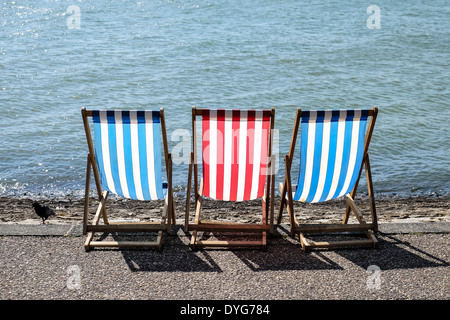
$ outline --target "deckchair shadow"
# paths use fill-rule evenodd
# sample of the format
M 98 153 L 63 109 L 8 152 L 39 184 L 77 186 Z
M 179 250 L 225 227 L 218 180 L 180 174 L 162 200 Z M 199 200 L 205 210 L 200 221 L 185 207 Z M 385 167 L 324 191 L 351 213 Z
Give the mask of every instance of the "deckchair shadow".
M 83 234 L 87 236 L 85 244 L 86 250 L 96 247 L 124 248 L 128 247 L 151 248 L 161 249 L 163 233 L 170 233 L 172 225 L 175 221 L 172 184 L 172 162 L 171 155 L 168 151 L 164 113 L 162 108 L 158 111 L 92 110 L 81 109 L 89 152 L 87 158 L 85 199 L 83 221 Z M 109 221 L 106 207 L 107 198 L 110 193 L 129 199 L 140 201 L 164 200 L 164 208 L 162 216 L 157 222 L 115 222 Z M 94 241 L 93 237 L 96 232 L 108 233 L 139 232 L 158 233 L 155 241 Z M 89 223 L 89 199 L 91 175 L 93 171 L 99 202 L 98 207 L 91 223 Z M 163 147 L 167 182 L 163 182 L 161 143 Z M 94 130 L 94 142 L 92 137 L 88 118 L 92 118 Z M 99 224 L 102 217 L 103 224 Z
M 294 236 L 298 234 L 302 249 L 306 251 L 313 248 L 332 248 L 354 246 L 377 246 L 377 240 L 374 234 L 378 229 L 374 195 L 368 150 L 378 111 L 378 107 L 368 110 L 345 110 L 303 111 L 298 107 L 296 114 L 289 152 L 285 157 L 285 175 L 284 182 L 280 184 L 281 198 L 277 222 L 279 225 L 285 206 L 288 212 L 291 235 Z M 316 203 L 336 199 L 344 196 L 347 203 L 346 209 L 342 223 L 334 224 L 299 224 L 294 213 L 293 202 L 297 201 L 309 203 Z M 371 216 L 371 222 L 367 223 L 354 201 L 363 167 L 365 168 Z M 365 233 L 366 239 L 314 241 L 307 237 L 307 233 L 318 235 L 361 232 Z M 295 146 L 300 124 L 301 128 L 300 165 L 298 180 L 296 185 L 291 182 L 291 170 L 294 159 Z M 351 211 L 355 216 L 358 223 L 348 223 Z
M 135 248 L 127 248 L 119 249 L 130 270 L 134 272 L 212 272 L 221 273 L 223 271 L 214 259 L 210 256 L 209 252 L 205 250 L 194 252 L 189 249 L 189 241 L 185 236 L 181 226 L 174 226 L 172 234 L 165 238 L 164 247 L 160 250 L 165 250 L 165 247 L 170 247 L 170 250 L 166 250 L 162 256 L 158 251 L 150 250 L 135 250 Z M 145 239 L 147 235 L 133 234 L 132 237 L 141 237 Z M 115 234 L 114 237 L 119 238 L 121 234 Z
M 344 268 L 321 252 L 315 252 L 313 255 L 304 253 L 303 251 L 299 250 L 300 245 L 279 237 L 276 239 L 271 239 L 271 246 L 265 252 L 259 252 L 255 250 L 251 251 L 233 250 L 233 253 L 251 270 L 255 272 L 263 271 L 267 271 L 320 270 L 341 270 Z
M 336 251 L 336 253 L 355 264 L 363 268 L 366 268 L 370 265 L 375 265 L 382 270 L 409 269 L 432 268 L 446 267 L 450 266 L 450 262 L 433 254 L 432 254 L 426 249 L 422 249 L 408 241 L 401 240 L 402 236 L 380 233 L 378 235 L 378 239 L 380 250 L 375 251 L 368 257 L 366 253 L 360 250 L 342 250 Z M 421 235 L 420 237 L 426 237 L 426 235 Z
M 225 110 L 199 109 L 193 106 L 192 113 L 193 142 L 189 168 L 184 231 L 187 233 L 191 232 L 191 248 L 208 247 L 255 247 L 266 248 L 267 233 L 271 232 L 273 223 L 274 177 L 271 172 L 273 168 L 272 145 L 272 135 L 274 124 L 275 109 L 267 110 Z M 261 221 L 257 223 L 251 223 L 229 222 L 232 218 L 225 222 L 201 220 L 202 202 L 204 197 L 216 201 L 219 206 L 221 201 L 247 201 L 262 198 L 262 208 Z M 229 235 L 240 233 L 257 235 L 258 239 L 226 240 L 200 240 L 199 232 L 222 233 Z M 198 169 L 196 131 L 197 117 L 201 117 L 202 129 L 202 146 L 201 161 L 203 170 L 200 184 Z M 192 185 L 192 177 L 194 181 L 194 192 L 195 214 L 194 222 L 190 222 L 190 204 Z

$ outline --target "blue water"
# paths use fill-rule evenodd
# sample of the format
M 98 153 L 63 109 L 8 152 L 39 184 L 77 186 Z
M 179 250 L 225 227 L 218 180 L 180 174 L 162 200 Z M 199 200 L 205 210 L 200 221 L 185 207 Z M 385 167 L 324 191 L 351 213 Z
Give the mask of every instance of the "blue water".
M 0 2 L 0 196 L 43 195 L 54 196 L 83 194 L 87 148 L 80 110 L 83 106 L 89 108 L 154 109 L 165 108 L 168 128 L 169 148 L 176 156 L 173 180 L 181 197 L 187 182 L 186 153 L 190 151 L 188 134 L 191 130 L 191 106 L 219 108 L 276 108 L 277 141 L 275 149 L 281 159 L 288 151 L 296 108 L 367 108 L 377 105 L 380 110 L 370 149 L 374 187 L 377 193 L 410 195 L 423 194 L 441 194 L 450 192 L 449 128 L 450 106 L 450 4 L 447 0 L 425 1 L 292 1 L 286 0 L 206 1 L 200 0 L 120 1 L 92 0 L 74 1 L 16 1 Z M 366 9 L 374 4 L 379 7 L 379 20 L 371 20 L 375 13 Z M 277 174 L 277 183 L 283 179 L 284 165 L 281 160 Z M 73 4 L 79 11 L 67 10 Z M 378 30 L 371 27 L 378 22 Z

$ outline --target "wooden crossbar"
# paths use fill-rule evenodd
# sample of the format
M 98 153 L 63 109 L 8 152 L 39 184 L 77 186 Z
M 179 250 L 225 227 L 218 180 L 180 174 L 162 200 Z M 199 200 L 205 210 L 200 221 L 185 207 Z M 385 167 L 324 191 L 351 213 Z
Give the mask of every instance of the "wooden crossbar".
M 260 247 L 264 248 L 266 246 L 266 242 L 265 240 L 257 241 L 248 240 L 242 241 L 232 241 L 210 240 L 198 240 L 194 243 L 196 247 L 225 247 L 227 248 L 231 247 L 235 248 L 242 247 L 246 248 L 251 247 Z
M 356 240 L 352 240 L 330 241 L 313 241 L 307 238 L 301 232 L 300 236 L 300 240 L 302 244 L 303 250 L 307 251 L 308 249 L 319 248 L 341 248 L 353 246 L 358 246 L 377 247 L 377 241 L 374 242 L 372 239 Z
M 165 231 L 168 227 L 163 223 L 148 223 L 143 222 L 139 223 L 110 223 L 107 225 L 87 225 L 87 232 L 105 232 L 109 233 L 114 232 L 148 232 Z
M 346 232 L 366 231 L 372 229 L 374 225 L 372 223 L 364 224 L 327 224 L 301 224 L 297 226 L 294 226 L 295 233 L 301 232 L 304 233 L 325 233 Z
M 254 225 L 242 223 L 232 223 L 210 222 L 202 221 L 197 224 L 189 224 L 189 230 L 205 231 L 209 231 L 213 232 L 215 231 L 228 232 L 255 232 L 270 231 L 271 227 L 270 225 Z
M 161 230 L 158 234 L 157 239 L 154 241 L 92 241 L 90 242 L 90 246 L 94 247 L 111 248 L 138 248 L 140 249 L 151 248 L 155 247 L 159 249 L 161 248 L 162 240 L 162 232 Z

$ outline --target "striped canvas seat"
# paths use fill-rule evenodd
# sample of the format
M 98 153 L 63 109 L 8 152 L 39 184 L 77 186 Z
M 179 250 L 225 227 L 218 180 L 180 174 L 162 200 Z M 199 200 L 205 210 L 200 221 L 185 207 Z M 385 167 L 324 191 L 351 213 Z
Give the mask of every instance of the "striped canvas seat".
M 373 233 L 378 231 L 368 149 L 378 111 L 375 107 L 369 110 L 334 110 L 304 111 L 297 109 L 289 153 L 285 157 L 285 164 L 286 170 L 284 182 L 280 185 L 281 199 L 277 222 L 281 223 L 282 213 L 285 206 L 288 211 L 291 235 L 298 234 L 303 250 L 311 248 L 326 248 L 348 246 L 377 246 L 377 241 Z M 342 224 L 329 223 L 315 224 L 300 224 L 294 213 L 294 201 L 312 203 L 322 202 L 343 197 L 344 195 L 347 205 Z M 366 173 L 371 219 L 371 223 L 366 223 L 354 200 L 362 171 L 364 165 Z M 311 233 L 320 234 L 338 232 L 354 232 L 363 230 L 368 238 L 363 240 L 317 242 L 306 238 L 306 234 Z M 299 163 L 299 171 L 297 185 L 291 184 L 291 165 Z M 299 129 L 301 133 L 299 162 L 294 158 L 296 141 Z M 359 223 L 348 224 L 349 216 L 352 211 Z
M 175 222 L 175 214 L 173 202 L 172 177 L 172 157 L 168 151 L 165 124 L 164 110 L 154 111 L 102 110 L 87 110 L 82 107 L 82 115 L 89 151 L 87 159 L 85 202 L 83 221 L 83 234 L 87 234 L 85 249 L 89 250 L 93 247 L 152 247 L 161 248 L 163 232 L 171 233 L 171 225 Z M 106 206 L 107 199 L 110 193 L 129 199 L 145 201 L 164 199 L 164 208 L 160 221 L 128 221 L 115 222 L 109 221 Z M 109 233 L 116 232 L 137 232 L 158 233 L 156 241 L 109 241 L 105 239 L 94 241 L 95 232 Z M 88 223 L 89 209 L 91 171 L 93 171 L 99 200 L 99 204 L 92 223 Z M 167 182 L 163 182 L 162 158 L 164 159 Z M 91 117 L 93 125 L 93 137 L 89 121 Z M 102 217 L 104 224 L 99 224 Z
M 274 175 L 270 175 L 272 164 L 272 132 L 274 125 L 274 119 L 275 109 L 267 110 L 205 109 L 192 108 L 193 147 L 189 169 L 185 224 L 185 232 L 192 231 L 191 247 L 220 246 L 230 247 L 235 246 L 266 247 L 266 233 L 272 231 L 273 219 Z M 210 200 L 242 202 L 262 198 L 262 211 L 261 222 L 248 223 L 232 222 L 234 214 L 228 218 L 229 222 L 204 220 L 200 218 L 202 202 L 206 198 Z M 200 240 L 196 231 L 219 232 L 243 232 L 258 236 L 260 240 L 231 241 L 215 240 Z M 202 161 L 197 160 L 196 117 L 201 117 Z M 189 221 L 192 176 L 194 180 L 194 196 L 196 212 L 194 224 Z M 198 184 L 198 164 L 202 164 L 202 176 Z
M 302 112 L 301 133 L 300 170 L 297 187 L 293 199 L 298 201 L 315 203 L 337 198 L 349 193 L 354 187 L 362 165 L 368 110 L 343 110 L 333 111 L 306 111 Z
M 268 140 L 270 128 L 271 111 L 239 110 L 203 110 L 202 119 L 203 133 L 202 137 L 203 147 L 203 162 L 204 196 L 219 200 L 236 201 L 244 201 L 259 198 L 264 195 L 268 148 Z
M 165 198 L 167 184 L 162 184 L 161 147 L 161 131 L 160 114 L 156 111 L 99 111 L 93 110 L 95 153 L 103 189 L 126 198 L 138 200 L 156 200 Z

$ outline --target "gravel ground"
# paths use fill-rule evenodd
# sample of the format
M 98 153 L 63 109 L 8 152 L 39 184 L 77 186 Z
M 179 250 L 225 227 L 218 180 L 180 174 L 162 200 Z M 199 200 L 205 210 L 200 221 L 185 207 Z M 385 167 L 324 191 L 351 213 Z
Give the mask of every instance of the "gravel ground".
M 267 250 L 211 249 L 192 251 L 187 247 L 188 239 L 180 229 L 171 236 L 164 236 L 163 250 L 117 250 L 97 249 L 87 252 L 83 249 L 84 237 L 44 236 L 4 236 L 0 238 L 0 300 L 31 300 L 115 299 L 124 300 L 301 300 L 318 299 L 371 300 L 375 299 L 390 300 L 446 300 L 450 298 L 449 233 L 405 234 L 378 234 L 379 249 L 358 248 L 333 250 L 319 250 L 308 253 L 301 252 L 298 241 L 284 236 L 271 236 Z M 376 266 L 378 271 L 368 273 L 369 266 Z
M 270 307 L 270 318 L 291 314 L 314 300 L 340 303 L 327 308 L 316 305 L 308 306 L 330 314 L 349 306 L 341 302 L 384 300 L 420 300 L 444 302 L 450 298 L 450 260 L 448 223 L 450 219 L 450 197 L 427 197 L 419 198 L 377 200 L 377 211 L 380 224 L 378 249 L 362 248 L 318 250 L 304 254 L 298 241 L 285 234 L 283 228 L 277 236 L 269 236 L 267 250 L 213 249 L 191 251 L 188 245 L 189 239 L 183 232 L 180 224 L 184 218 L 184 202 L 176 202 L 177 225 L 172 236 L 164 236 L 162 251 L 138 250 L 96 249 L 86 252 L 84 248 L 85 236 L 80 236 L 83 199 L 39 199 L 58 213 L 43 226 L 31 207 L 32 199 L 0 198 L 0 273 L 0 301 L 12 300 L 11 309 L 16 314 L 33 310 L 13 303 L 24 301 L 85 301 L 113 300 L 122 302 L 133 301 L 133 305 L 127 305 L 132 311 L 162 311 L 172 319 L 179 318 L 184 308 L 189 306 L 199 313 L 204 306 L 216 307 L 214 318 L 224 316 L 224 303 L 233 305 L 261 303 Z M 251 222 L 260 218 L 260 202 L 245 204 L 234 203 L 219 206 L 204 201 L 205 215 L 219 220 L 230 217 L 243 222 Z M 124 201 L 110 201 L 108 206 L 111 219 L 123 218 L 144 221 L 157 217 L 160 212 L 158 204 Z M 330 202 L 324 205 L 296 207 L 300 222 L 339 222 L 346 203 Z M 107 306 L 100 304 L 100 316 L 112 315 L 125 305 Z M 401 311 L 413 312 L 422 305 L 414 303 Z M 96 203 L 93 199 L 90 213 L 95 212 Z M 365 214 L 369 211 L 366 204 L 360 203 Z M 282 223 L 289 222 L 285 211 Z M 146 304 L 135 304 L 138 299 Z

